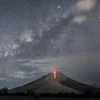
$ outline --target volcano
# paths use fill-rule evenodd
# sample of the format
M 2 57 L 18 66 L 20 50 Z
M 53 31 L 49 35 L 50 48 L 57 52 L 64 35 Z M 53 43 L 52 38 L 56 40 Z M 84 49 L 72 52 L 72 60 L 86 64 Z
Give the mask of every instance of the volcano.
M 64 74 L 60 72 L 55 72 L 55 71 L 52 73 L 50 73 L 44 76 L 39 79 L 38 79 L 35 81 L 27 84 L 23 86 L 17 87 L 8 91 L 11 93 L 27 93 L 28 90 L 33 90 L 37 93 L 57 93 L 61 92 L 66 93 L 72 93 L 72 92 L 76 94 L 81 94 L 83 93 L 85 89 L 92 88 L 93 88 L 93 87 L 83 83 L 78 82 L 65 76 Z

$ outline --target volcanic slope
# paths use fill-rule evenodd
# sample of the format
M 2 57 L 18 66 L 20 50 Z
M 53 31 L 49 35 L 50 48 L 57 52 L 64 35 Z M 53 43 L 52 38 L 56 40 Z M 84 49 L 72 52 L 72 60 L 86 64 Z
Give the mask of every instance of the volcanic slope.
M 71 93 L 73 92 L 77 94 L 83 93 L 85 89 L 92 88 L 94 87 L 78 82 L 67 77 L 62 73 L 60 72 L 56 72 L 56 78 L 54 77 L 54 73 L 50 73 L 33 82 L 27 84 L 23 86 L 17 87 L 13 89 L 9 90 L 9 92 L 14 93 L 27 93 L 28 90 L 33 90 L 37 93 L 46 93 L 44 92 L 51 93 L 55 93 L 64 92 Z

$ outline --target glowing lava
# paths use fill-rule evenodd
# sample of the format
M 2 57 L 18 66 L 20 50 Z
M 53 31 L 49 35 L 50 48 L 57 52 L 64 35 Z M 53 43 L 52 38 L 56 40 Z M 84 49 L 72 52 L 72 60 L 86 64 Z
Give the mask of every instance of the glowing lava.
M 54 70 L 53 73 L 54 75 L 54 79 L 56 79 L 56 70 Z

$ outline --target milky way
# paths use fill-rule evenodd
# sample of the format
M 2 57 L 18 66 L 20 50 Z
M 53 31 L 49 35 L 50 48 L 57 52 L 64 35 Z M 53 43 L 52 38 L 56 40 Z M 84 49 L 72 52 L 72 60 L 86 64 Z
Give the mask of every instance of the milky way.
M 62 72 L 68 76 L 72 78 L 85 83 L 92 84 L 92 85 L 96 83 L 100 86 L 100 66 L 99 68 L 100 62 L 100 34 L 99 30 L 100 24 L 100 0 L 0 0 L 0 88 L 7 86 L 9 88 L 21 85 L 34 80 L 50 72 L 51 72 L 52 66 L 57 64 Z

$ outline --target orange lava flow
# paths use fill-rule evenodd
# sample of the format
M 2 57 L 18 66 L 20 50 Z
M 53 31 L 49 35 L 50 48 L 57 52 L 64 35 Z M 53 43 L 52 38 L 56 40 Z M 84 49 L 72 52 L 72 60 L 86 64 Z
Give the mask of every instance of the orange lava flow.
M 54 79 L 56 79 L 56 70 L 54 70 L 53 73 L 54 75 Z

